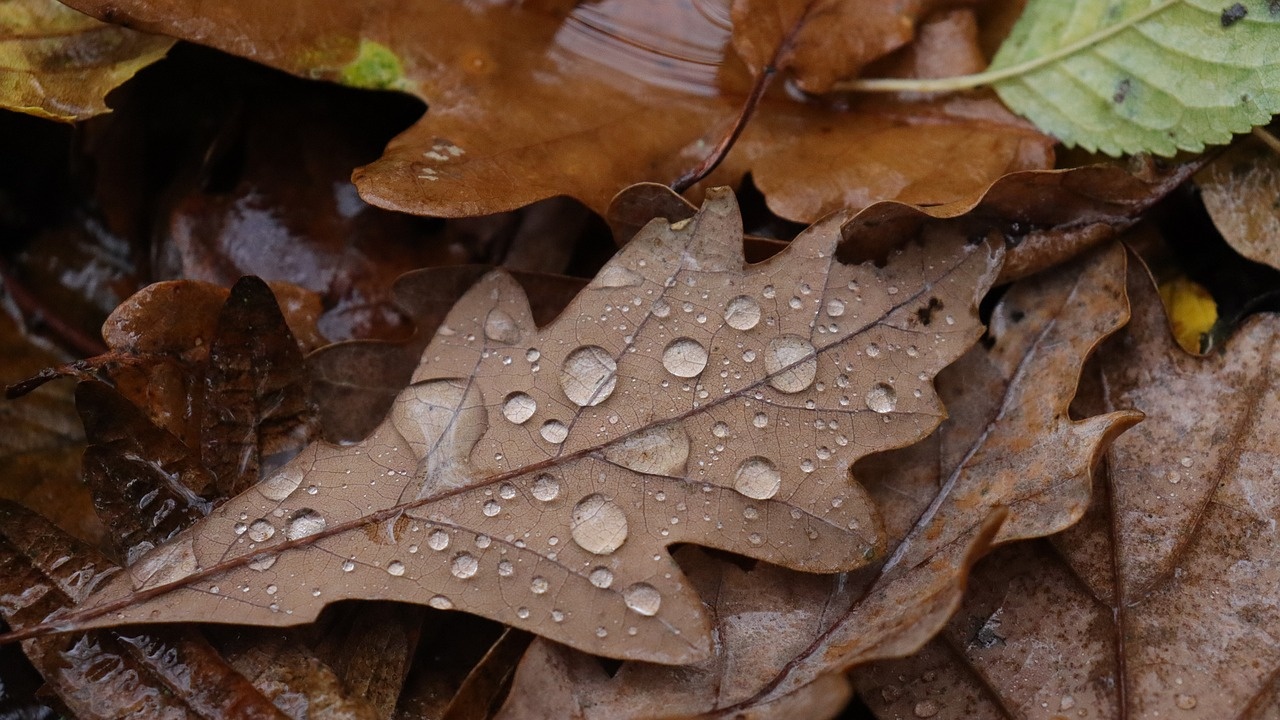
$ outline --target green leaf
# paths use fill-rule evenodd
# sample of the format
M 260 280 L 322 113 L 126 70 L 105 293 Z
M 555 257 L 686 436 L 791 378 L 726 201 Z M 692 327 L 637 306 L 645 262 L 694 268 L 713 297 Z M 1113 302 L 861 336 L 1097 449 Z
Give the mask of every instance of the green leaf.
M 1207 144 L 1227 143 L 1233 134 L 1267 123 L 1280 109 L 1280 1 L 1267 0 L 1233 3 L 1216 0 L 1031 0 L 986 74 L 1005 104 L 1066 144 L 1113 155 L 1145 151 L 1167 156 L 1181 150 L 1200 151 Z

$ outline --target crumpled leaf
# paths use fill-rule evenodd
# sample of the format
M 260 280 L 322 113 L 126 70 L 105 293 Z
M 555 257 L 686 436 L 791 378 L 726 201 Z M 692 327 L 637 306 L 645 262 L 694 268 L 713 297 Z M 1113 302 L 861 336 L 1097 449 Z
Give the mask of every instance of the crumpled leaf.
M 1228 3 L 1211 0 L 1135 0 L 1119 4 L 1081 0 L 1032 0 L 993 60 L 989 71 L 1014 75 L 992 83 L 1003 102 L 1066 144 L 1113 155 L 1147 152 L 1170 157 L 1178 150 L 1202 151 L 1206 144 L 1221 144 L 1256 125 L 1265 125 L 1280 108 L 1280 57 L 1273 51 L 1280 41 L 1280 6 L 1269 0 Z
M 907 694 L 889 675 L 912 677 L 924 665 L 938 683 L 980 688 L 983 703 L 964 718 L 1020 717 L 1034 707 L 1097 718 L 1144 717 L 1263 717 L 1277 706 L 1273 678 L 1280 661 L 1273 639 L 1280 621 L 1276 611 L 1277 537 L 1277 436 L 1267 425 L 1277 415 L 1276 346 L 1280 329 L 1273 314 L 1249 319 L 1219 352 L 1203 358 L 1186 355 L 1169 336 L 1160 303 L 1149 277 L 1138 267 L 1130 270 L 1129 289 L 1135 316 L 1128 329 L 1100 353 L 1099 403 L 1140 407 L 1148 419 L 1114 443 L 1107 455 L 1105 482 L 1082 524 L 1046 544 L 1011 548 L 980 567 L 974 585 L 976 589 L 939 644 L 913 668 L 889 667 L 862 690 L 876 710 L 894 712 L 877 699 Z M 933 697 L 938 717 L 961 717 L 942 697 Z
M 1218 230 L 1235 250 L 1249 259 L 1280 269 L 1280 149 L 1253 138 L 1246 138 L 1210 162 L 1196 177 L 1203 201 Z
M 753 81 L 743 67 L 727 57 L 731 40 L 727 5 L 680 0 L 582 2 L 567 13 L 526 6 L 482 6 L 437 0 L 413 4 L 284 2 L 249 6 L 237 3 L 76 0 L 75 7 L 101 17 L 109 11 L 134 26 L 217 47 L 300 75 L 414 92 L 431 107 L 421 121 L 391 142 L 382 159 L 355 172 L 354 179 L 363 197 L 376 205 L 412 213 L 452 217 L 500 212 L 558 195 L 572 196 L 601 213 L 614 193 L 639 180 L 670 183 L 701 163 L 736 122 Z M 933 203 L 965 199 L 1005 172 L 1048 167 L 1052 162 L 1050 141 L 1009 114 L 990 96 L 911 102 L 882 97 L 802 104 L 779 95 L 765 101 L 709 185 L 736 182 L 749 169 L 775 213 L 808 223 L 832 211 L 885 199 Z M 197 11 L 203 22 L 187 22 Z
M 527 302 L 507 275 L 489 274 L 454 308 L 386 422 L 361 444 L 343 446 L 313 444 L 278 473 L 218 508 L 192 529 L 145 556 L 58 627 L 108 625 L 137 620 L 294 624 L 312 619 L 323 605 L 341 598 L 398 599 L 463 609 L 603 655 L 679 664 L 707 656 L 711 637 L 700 602 L 663 548 L 674 543 L 701 543 L 807 571 L 828 572 L 862 566 L 877 556 L 882 540 L 877 519 L 861 487 L 848 481 L 847 465 L 874 448 L 903 446 L 928 433 L 943 414 L 927 380 L 971 343 L 978 329 L 974 305 L 998 270 L 1000 249 L 963 240 L 904 248 L 882 267 L 834 262 L 841 217 L 812 227 L 772 261 L 743 268 L 741 222 L 731 194 L 720 189 L 691 222 L 654 224 L 610 262 L 558 320 L 539 332 L 531 322 Z
M 52 0 L 7 0 L 0 8 L 0 107 L 65 122 L 81 120 L 110 111 L 103 100 L 108 93 L 144 67 L 164 57 L 173 43 L 172 39 L 99 22 Z

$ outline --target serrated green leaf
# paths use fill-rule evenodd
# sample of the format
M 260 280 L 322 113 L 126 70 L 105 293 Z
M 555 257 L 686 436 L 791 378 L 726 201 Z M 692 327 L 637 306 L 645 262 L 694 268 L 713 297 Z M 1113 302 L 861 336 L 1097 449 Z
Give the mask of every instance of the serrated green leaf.
M 1216 0 L 1032 0 L 986 72 L 1004 78 L 992 83 L 1005 104 L 1066 144 L 1113 155 L 1146 151 L 1167 156 L 1179 150 L 1201 151 L 1206 144 L 1228 143 L 1232 135 L 1265 123 L 1280 110 L 1280 1 L 1267 0 L 1233 3 Z

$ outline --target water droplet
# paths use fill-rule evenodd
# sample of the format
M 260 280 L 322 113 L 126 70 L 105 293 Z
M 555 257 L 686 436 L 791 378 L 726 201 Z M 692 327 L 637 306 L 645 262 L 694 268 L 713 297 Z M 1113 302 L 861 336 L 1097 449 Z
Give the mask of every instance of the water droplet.
M 793 309 L 798 310 L 802 308 L 803 304 L 800 298 L 793 296 L 789 301 L 789 306 Z
M 590 572 L 589 579 L 594 586 L 603 589 L 610 587 L 614 579 L 613 573 L 608 568 L 602 567 L 597 567 Z
M 618 265 L 611 264 L 603 268 L 596 278 L 596 282 L 600 287 L 611 288 L 632 287 L 640 285 L 644 282 L 643 276 L 631 269 Z
M 427 543 L 430 548 L 437 551 L 445 550 L 450 545 L 450 536 L 446 531 L 438 529 L 431 532 L 428 536 Z
M 754 427 L 762 429 L 767 427 L 769 420 L 767 415 L 761 412 L 755 415 L 752 422 Z
M 867 356 L 873 358 L 878 357 L 881 353 L 881 349 L 879 345 L 875 343 L 871 343 L 866 347 L 866 352 Z
M 450 569 L 453 576 L 459 579 L 467 579 L 473 577 L 477 572 L 479 567 L 479 563 L 476 557 L 467 553 L 460 553 L 455 555 L 451 563 Z
M 768 459 L 760 456 L 755 456 L 745 459 L 737 470 L 734 480 L 734 488 L 741 494 L 754 499 L 770 499 L 777 493 L 781 481 L 780 474 L 775 464 Z
M 538 476 L 534 482 L 532 488 L 532 494 L 538 500 L 544 502 L 550 502 L 558 497 L 560 490 L 559 481 L 553 476 L 545 473 Z
M 725 438 L 729 436 L 730 432 L 729 426 L 723 422 L 716 422 L 712 428 L 712 434 L 718 438 Z
M 602 626 L 597 628 L 595 632 L 596 636 L 603 639 L 603 638 L 607 637 L 608 633 L 607 629 Z
M 441 595 L 433 595 L 426 603 L 431 607 L 440 610 L 451 610 L 454 606 L 453 602 L 448 597 Z
M 478 549 L 485 549 L 489 547 L 492 541 L 490 537 L 484 534 L 476 535 L 475 544 Z
M 294 513 L 286 524 L 285 535 L 288 540 L 295 540 L 319 533 L 326 527 L 326 519 L 318 512 L 309 508 L 303 508 Z
M 279 589 L 277 585 L 273 584 L 269 584 L 265 589 L 266 594 L 273 595 L 277 594 Z
M 795 393 L 803 391 L 811 385 L 816 375 L 817 365 L 814 346 L 802 337 L 795 335 L 782 335 L 770 341 L 765 357 L 765 369 L 769 377 L 769 384 L 783 393 Z
M 498 573 L 501 577 L 509 577 L 514 574 L 514 565 L 509 561 L 503 560 L 499 562 L 497 567 Z
M 810 459 L 805 458 L 801 463 L 800 466 L 803 472 L 807 473 L 811 473 L 815 470 L 815 466 L 814 462 Z
M 510 483 L 501 483 L 498 493 L 500 498 L 508 500 L 515 498 L 517 494 L 515 486 Z
M 540 358 L 541 354 L 539 350 L 535 348 L 529 348 L 525 355 L 527 361 L 531 363 L 537 362 Z
M 606 496 L 597 493 L 589 495 L 576 504 L 572 512 L 571 527 L 571 534 L 575 542 L 584 549 L 594 554 L 603 555 L 611 553 L 618 549 L 626 541 L 628 529 L 626 516 L 618 505 Z
M 689 438 L 681 423 L 667 423 L 639 431 L 604 449 L 603 456 L 610 462 L 645 474 L 675 476 L 683 476 L 690 450 Z
M 827 305 L 827 314 L 831 317 L 840 317 L 845 311 L 846 307 L 844 301 L 837 299 L 831 299 Z
M 547 442 L 555 444 L 560 444 L 567 438 L 568 432 L 567 426 L 563 423 L 557 420 L 549 420 L 540 427 L 540 434 Z
M 1178 694 L 1175 699 L 1175 702 L 1178 708 L 1185 710 L 1190 710 L 1195 708 L 1198 703 L 1197 699 L 1194 695 L 1184 694 Z
M 939 704 L 932 700 L 923 700 L 915 704 L 913 708 L 913 714 L 919 718 L 929 718 L 935 716 L 940 710 Z
M 516 616 L 520 619 L 527 619 L 530 615 L 530 610 L 526 607 L 519 607 L 516 611 Z
M 1073 696 L 1065 695 L 1060 700 L 1060 710 L 1069 710 L 1075 707 L 1076 702 Z
M 1180 464 L 1185 468 L 1190 468 L 1193 464 L 1193 460 L 1189 457 L 1181 457 Z
M 897 398 L 896 391 L 891 387 L 882 383 L 877 383 L 866 393 L 865 400 L 867 407 L 875 412 L 884 414 L 892 412 L 896 408 Z
M 273 537 L 276 531 L 274 526 L 264 518 L 260 518 L 249 525 L 248 530 L 248 537 L 254 542 L 263 542 Z
M 653 315 L 659 318 L 665 318 L 669 316 L 671 309 L 669 304 L 666 300 L 659 298 L 653 303 L 651 311 Z
M 553 609 L 550 615 L 552 620 L 557 623 L 563 622 L 565 618 L 565 613 L 562 611 L 557 609 Z
M 236 535 L 242 535 L 246 532 L 248 527 L 245 523 L 241 522 L 236 522 L 233 527 L 233 530 Z
M 757 325 L 761 317 L 761 310 L 758 304 L 753 298 L 744 295 L 733 298 L 727 305 L 724 313 L 725 322 L 732 328 L 744 331 L 749 330 Z
M 386 568 L 386 572 L 391 575 L 396 577 L 403 576 L 405 572 L 405 566 L 401 561 L 396 560 L 389 563 Z
M 537 410 L 536 400 L 526 393 L 520 392 L 513 392 L 506 397 L 502 408 L 502 412 L 506 419 L 515 424 L 522 424 L 531 418 Z
M 264 571 L 269 569 L 276 563 L 278 556 L 275 554 L 265 554 L 254 557 L 249 563 L 248 567 L 253 570 L 258 571 Z
M 546 593 L 549 588 L 549 583 L 546 578 L 539 576 L 532 577 L 530 588 L 533 593 L 540 595 Z
M 682 337 L 674 340 L 665 348 L 663 355 L 663 364 L 667 371 L 678 377 L 687 378 L 697 377 L 705 368 L 708 360 L 707 350 L 698 342 L 690 338 Z
M 623 590 L 624 601 L 628 608 L 641 615 L 650 616 L 656 615 L 660 608 L 662 597 L 659 591 L 651 585 L 644 583 L 636 583 Z
M 577 348 L 567 356 L 562 367 L 561 385 L 566 397 L 576 404 L 583 407 L 598 405 L 610 396 L 616 386 L 617 363 L 604 348 L 597 346 L 589 345 Z
M 489 312 L 486 318 L 484 329 L 484 333 L 487 338 L 496 342 L 508 345 L 513 344 L 519 339 L 519 331 L 513 318 L 507 313 L 500 309 L 494 309 Z
M 351 560 L 347 560 L 343 562 L 341 567 L 344 572 L 350 572 L 354 571 L 355 567 L 355 563 Z
M 269 500 L 276 501 L 284 501 L 301 484 L 303 477 L 302 469 L 286 466 L 275 474 L 254 486 L 257 491 Z
M 496 501 L 491 499 L 483 504 L 482 511 L 486 517 L 493 517 L 497 515 L 501 512 L 501 505 Z
M 759 516 L 758 509 L 752 506 L 749 506 L 744 509 L 743 514 L 744 518 L 748 520 L 756 520 Z

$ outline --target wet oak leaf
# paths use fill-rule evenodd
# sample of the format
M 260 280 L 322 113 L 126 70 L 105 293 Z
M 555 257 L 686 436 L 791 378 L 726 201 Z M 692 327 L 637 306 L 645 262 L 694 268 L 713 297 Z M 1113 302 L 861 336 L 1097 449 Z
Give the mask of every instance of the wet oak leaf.
M 614 193 L 637 181 L 672 182 L 700 164 L 736 122 L 753 81 L 732 53 L 728 6 L 681 0 L 579 3 L 567 16 L 533 7 L 485 6 L 436 0 L 407 6 L 386 0 L 358 5 L 293 1 L 254 6 L 186 0 L 74 0 L 77 9 L 141 28 L 216 47 L 299 75 L 413 92 L 431 107 L 420 121 L 391 142 L 381 159 L 356 171 L 353 178 L 367 202 L 423 215 L 454 217 L 511 210 L 551 196 L 568 195 L 602 213 Z M 992 96 L 909 102 L 894 98 L 856 98 L 849 101 L 801 103 L 779 95 L 764 101 L 726 161 L 704 186 L 735 182 L 750 170 L 775 213 L 809 223 L 830 212 L 887 198 L 932 204 L 969 197 L 1006 172 L 1050 167 L 1052 142 L 1009 113 Z
M 944 415 L 929 379 L 977 339 L 976 303 L 999 270 L 1000 248 L 962 240 L 906 247 L 881 266 L 835 262 L 841 216 L 816 224 L 771 261 L 743 267 L 741 221 L 731 194 L 718 189 L 695 218 L 671 226 L 657 220 L 608 264 L 555 322 L 538 331 L 522 293 L 504 273 L 489 274 L 454 307 L 385 423 L 361 444 L 313 444 L 279 472 L 221 506 L 195 527 L 144 557 L 61 622 L 63 628 L 188 619 L 283 626 L 308 621 L 327 603 L 344 598 L 397 599 L 466 610 L 602 655 L 679 664 L 706 657 L 710 649 L 708 620 L 698 598 L 664 548 L 677 543 L 703 544 L 814 573 L 858 568 L 877 558 L 884 538 L 865 492 L 847 478 L 848 465 L 874 449 L 905 446 L 927 434 Z
M 1277 414 L 1276 347 L 1280 329 L 1275 315 L 1258 315 L 1245 322 L 1218 352 L 1202 358 L 1186 354 L 1172 340 L 1152 281 L 1139 266 L 1128 277 L 1134 315 L 1131 326 L 1100 352 L 1101 393 L 1094 402 L 1139 407 L 1148 418 L 1109 449 L 1103 486 L 1081 524 L 1047 543 L 1010 548 L 978 569 L 974 593 L 925 662 L 937 680 L 968 687 L 976 718 L 1020 717 L 1025 710 L 1045 708 L 1103 718 L 1140 717 L 1233 718 L 1269 717 L 1278 705 L 1274 680 L 1280 661 L 1273 639 L 1280 624 L 1275 608 L 1279 555 L 1275 528 L 1280 506 L 1275 479 L 1280 453 L 1270 422 Z M 867 700 L 898 695 L 902 688 L 883 692 L 905 668 L 889 668 L 865 688 Z M 939 717 L 961 717 L 939 699 Z
M 1205 205 L 1220 233 L 1237 252 L 1251 260 L 1280 269 L 1280 149 L 1253 138 L 1246 138 L 1213 160 L 1195 177 Z
M 104 96 L 144 67 L 164 57 L 174 41 L 169 38 L 102 23 L 52 0 L 9 0 L 0 6 L 0 107 L 66 122 L 82 120 L 108 111 Z

